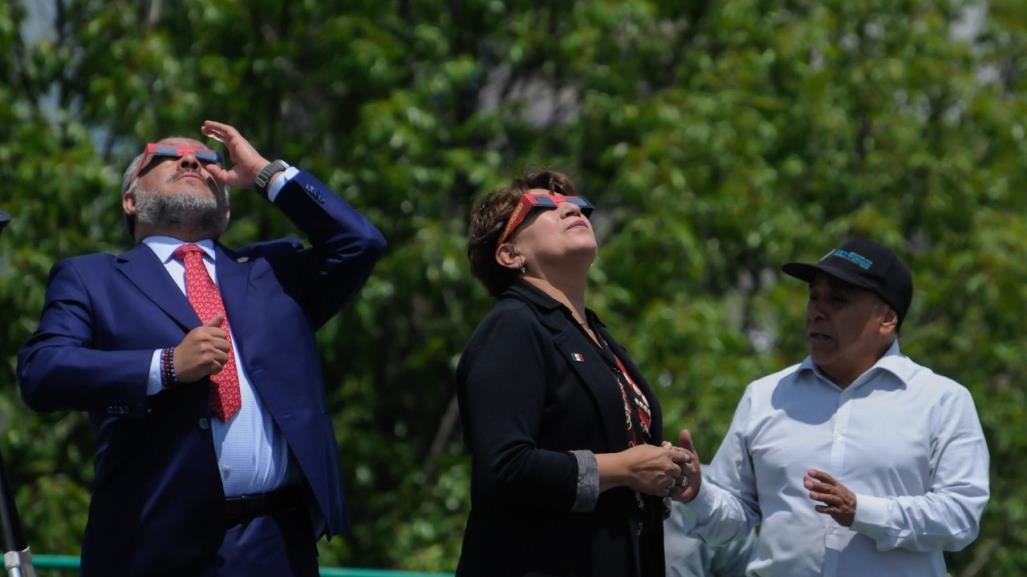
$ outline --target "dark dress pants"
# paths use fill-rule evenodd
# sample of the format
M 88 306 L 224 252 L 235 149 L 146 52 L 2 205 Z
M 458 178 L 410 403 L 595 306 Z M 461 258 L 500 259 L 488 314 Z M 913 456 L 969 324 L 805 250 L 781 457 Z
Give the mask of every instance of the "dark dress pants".
M 289 577 L 318 577 L 318 572 L 316 544 L 307 514 L 300 506 L 287 510 L 254 517 L 228 528 L 223 542 L 218 551 L 216 567 L 212 575 L 219 577 L 249 577 L 262 575 Z

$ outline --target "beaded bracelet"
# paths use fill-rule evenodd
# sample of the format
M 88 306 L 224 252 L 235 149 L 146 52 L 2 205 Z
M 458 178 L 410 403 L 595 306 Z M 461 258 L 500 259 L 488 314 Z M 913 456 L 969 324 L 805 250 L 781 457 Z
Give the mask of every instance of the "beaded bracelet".
M 164 388 L 170 388 L 178 384 L 174 364 L 174 347 L 169 347 L 162 350 L 161 355 L 161 381 Z

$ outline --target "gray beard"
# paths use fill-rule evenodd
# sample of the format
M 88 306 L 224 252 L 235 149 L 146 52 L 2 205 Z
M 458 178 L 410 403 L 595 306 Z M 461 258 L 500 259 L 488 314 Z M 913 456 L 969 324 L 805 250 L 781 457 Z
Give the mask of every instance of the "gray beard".
M 137 212 L 136 217 L 138 222 L 154 228 L 183 228 L 198 233 L 201 238 L 218 238 L 226 229 L 228 221 L 228 197 L 226 191 L 215 191 L 213 196 L 185 194 L 168 195 L 153 193 L 136 187 L 135 198 Z

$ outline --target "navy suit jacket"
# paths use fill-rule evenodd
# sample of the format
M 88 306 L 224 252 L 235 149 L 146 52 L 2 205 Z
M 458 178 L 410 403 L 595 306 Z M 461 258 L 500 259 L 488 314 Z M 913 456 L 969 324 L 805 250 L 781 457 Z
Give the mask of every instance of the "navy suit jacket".
M 147 396 L 146 385 L 153 350 L 176 345 L 201 321 L 152 250 L 141 243 L 122 255 L 92 254 L 60 261 L 52 270 L 40 326 L 19 354 L 18 375 L 26 404 L 39 411 L 87 410 L 97 435 L 94 488 L 83 547 L 83 575 L 164 575 L 212 565 L 224 533 L 224 496 L 212 440 L 207 379 Z M 326 406 L 324 384 L 314 333 L 362 286 L 385 247 L 384 238 L 371 223 L 310 174 L 301 171 L 282 188 L 275 204 L 310 238 L 311 249 L 292 238 L 256 244 L 235 251 L 216 245 L 216 275 L 233 332 L 236 353 L 285 440 L 306 484 L 316 536 L 339 533 L 347 526 L 338 448 Z

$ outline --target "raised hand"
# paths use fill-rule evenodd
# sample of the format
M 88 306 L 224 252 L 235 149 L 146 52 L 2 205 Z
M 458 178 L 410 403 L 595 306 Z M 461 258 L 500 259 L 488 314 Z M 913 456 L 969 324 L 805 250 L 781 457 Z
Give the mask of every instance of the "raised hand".
M 815 511 L 830 515 L 836 522 L 843 526 L 849 527 L 853 524 L 857 503 L 856 496 L 850 490 L 827 473 L 816 469 L 812 469 L 806 472 L 803 482 L 805 488 L 809 490 L 809 497 L 824 504 L 815 507 Z
M 206 168 L 215 179 L 229 186 L 237 188 L 252 188 L 258 174 L 269 163 L 233 126 L 210 120 L 206 120 L 201 127 L 201 133 L 208 137 L 223 143 L 226 147 L 229 158 L 233 165 L 229 170 L 211 163 Z
M 227 361 L 230 348 L 227 332 L 220 327 L 224 320 L 224 315 L 218 315 L 189 332 L 174 350 L 173 360 L 177 379 L 180 383 L 192 383 L 219 372 Z
M 687 429 L 682 429 L 679 435 L 680 448 L 685 452 L 685 457 L 682 461 L 681 466 L 684 481 L 675 486 L 670 495 L 673 499 L 683 502 L 690 502 L 698 494 L 702 481 L 700 458 L 694 446 L 690 433 Z

